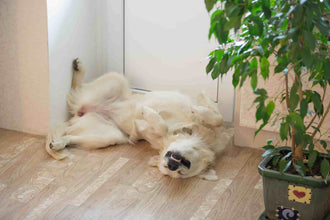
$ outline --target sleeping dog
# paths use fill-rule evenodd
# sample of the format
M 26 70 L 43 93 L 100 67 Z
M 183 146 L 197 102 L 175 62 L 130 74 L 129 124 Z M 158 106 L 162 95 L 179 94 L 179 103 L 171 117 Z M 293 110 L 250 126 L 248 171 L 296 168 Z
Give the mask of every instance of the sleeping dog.
M 53 130 L 47 137 L 46 149 L 49 154 L 59 160 L 67 156 L 66 146 L 75 145 L 84 148 L 102 148 L 112 145 L 132 143 L 143 139 L 149 142 L 153 148 L 159 151 L 159 155 L 153 157 L 149 160 L 149 165 L 158 167 L 161 173 L 176 178 L 185 178 L 195 176 L 211 180 L 218 179 L 212 167 L 217 155 L 225 148 L 218 131 L 223 122 L 223 118 L 214 102 L 202 93 L 194 99 L 177 92 L 165 91 L 152 92 L 145 94 L 132 94 L 128 83 L 122 75 L 115 73 L 108 73 L 89 83 L 82 84 L 85 72 L 82 64 L 78 58 L 73 63 L 73 73 L 72 88 L 66 98 L 71 115 L 71 119 Z

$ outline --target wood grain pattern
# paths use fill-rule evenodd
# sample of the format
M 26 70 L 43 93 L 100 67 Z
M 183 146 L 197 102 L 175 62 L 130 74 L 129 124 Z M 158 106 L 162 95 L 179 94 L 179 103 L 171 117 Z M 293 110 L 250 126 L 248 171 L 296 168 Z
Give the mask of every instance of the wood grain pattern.
M 263 210 L 263 202 L 261 178 L 257 172 L 257 168 L 262 152 L 256 149 L 233 147 L 228 141 L 228 148 L 219 159 L 215 168 L 219 177 L 219 181 L 208 181 L 197 178 L 181 179 L 174 179 L 162 175 L 157 168 L 148 167 L 148 159 L 152 156 L 158 154 L 144 140 L 133 146 L 127 145 L 110 147 L 104 149 L 87 151 L 76 148 L 69 149 L 74 157 L 63 161 L 56 161 L 49 157 L 44 150 L 44 138 L 0 129 L 0 219 L 162 219 L 223 219 L 228 220 L 235 219 L 256 219 Z

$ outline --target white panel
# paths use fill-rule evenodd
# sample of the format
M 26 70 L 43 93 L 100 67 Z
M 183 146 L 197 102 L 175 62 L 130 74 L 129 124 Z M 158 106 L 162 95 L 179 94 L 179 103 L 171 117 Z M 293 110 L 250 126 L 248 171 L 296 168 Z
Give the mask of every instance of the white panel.
M 195 95 L 203 89 L 211 98 L 218 101 L 220 110 L 226 122 L 233 122 L 234 98 L 234 89 L 232 85 L 232 72 L 219 81 L 219 96 L 217 100 L 217 80 L 213 81 L 210 76 L 206 75 L 205 68 L 208 62 L 206 58 L 210 51 L 216 47 L 216 42 L 207 40 L 210 19 L 205 7 L 203 0 L 169 0 L 165 1 L 157 0 L 126 0 L 125 15 L 125 56 L 126 68 L 125 75 L 130 81 L 133 88 L 152 90 L 179 90 L 191 95 Z
M 215 44 L 211 44 L 207 39 L 209 23 L 209 16 L 202 0 L 170 0 L 164 1 L 156 0 L 126 0 L 126 18 L 125 27 L 126 34 L 125 38 L 126 68 L 125 74 L 130 81 L 133 87 L 150 90 L 179 90 L 189 94 L 194 95 L 202 90 L 206 91 L 209 96 L 216 100 L 217 94 L 217 81 L 213 81 L 205 72 L 205 67 L 208 63 L 205 59 L 210 51 L 215 47 Z
M 97 34 L 98 32 L 98 45 L 97 47 L 98 61 L 100 68 L 100 73 L 105 73 L 111 71 L 115 71 L 121 73 L 123 72 L 123 2 L 116 0 L 100 0 L 96 1 L 90 0 L 93 4 L 97 2 L 98 6 L 96 14 L 98 29 Z

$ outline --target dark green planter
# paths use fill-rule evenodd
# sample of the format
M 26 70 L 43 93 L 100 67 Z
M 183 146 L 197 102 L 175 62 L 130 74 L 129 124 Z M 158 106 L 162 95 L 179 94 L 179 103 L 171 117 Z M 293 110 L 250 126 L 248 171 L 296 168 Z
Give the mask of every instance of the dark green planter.
M 302 220 L 320 220 L 329 218 L 330 207 L 330 177 L 327 178 L 327 185 L 324 180 L 320 180 L 309 177 L 302 177 L 297 175 L 287 174 L 281 174 L 277 171 L 272 170 L 265 168 L 271 159 L 267 158 L 262 161 L 258 167 L 259 172 L 263 178 L 263 191 L 265 208 L 265 212 L 261 215 L 259 219 L 268 219 L 273 220 L 278 219 L 293 220 L 297 219 Z

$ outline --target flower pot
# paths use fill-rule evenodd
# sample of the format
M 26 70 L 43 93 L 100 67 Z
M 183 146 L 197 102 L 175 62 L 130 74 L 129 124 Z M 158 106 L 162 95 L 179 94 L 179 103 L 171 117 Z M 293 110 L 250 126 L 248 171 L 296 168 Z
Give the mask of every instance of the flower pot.
M 320 220 L 329 218 L 330 207 L 330 177 L 327 178 L 327 183 L 323 180 L 310 177 L 303 177 L 291 174 L 280 174 L 280 172 L 266 168 L 268 163 L 271 161 L 271 158 L 267 158 L 262 161 L 258 167 L 259 172 L 263 179 L 263 191 L 265 208 L 265 212 L 261 215 L 259 219 L 267 219 L 274 220 L 276 219 L 293 220 L 297 219 L 302 220 Z

